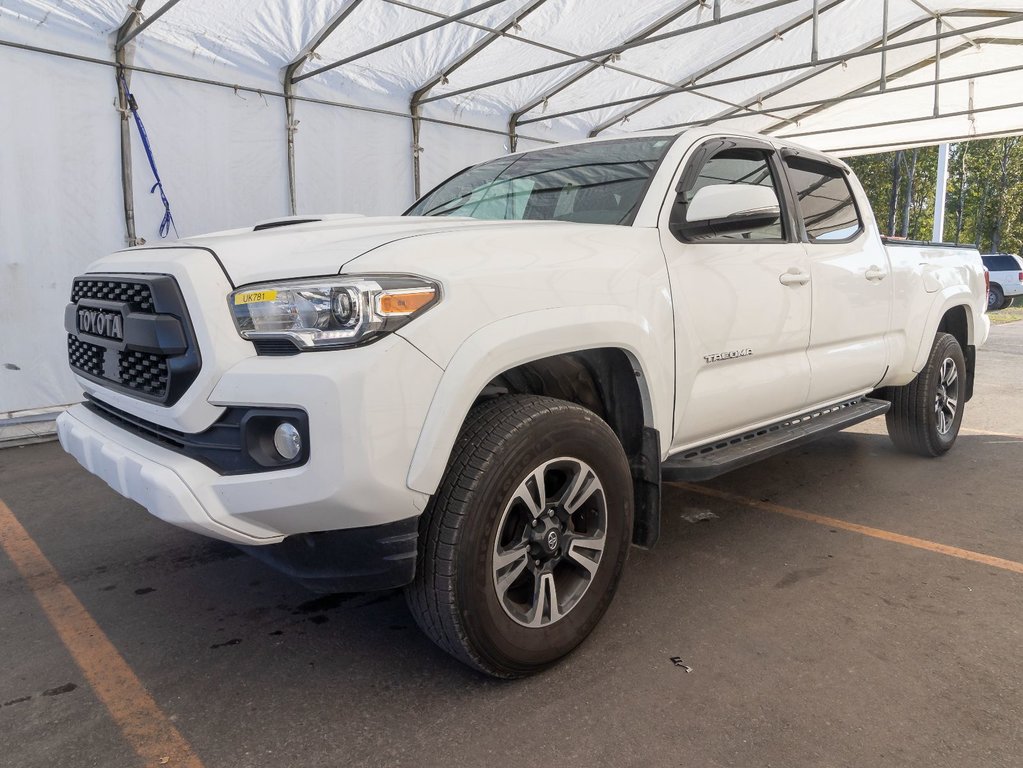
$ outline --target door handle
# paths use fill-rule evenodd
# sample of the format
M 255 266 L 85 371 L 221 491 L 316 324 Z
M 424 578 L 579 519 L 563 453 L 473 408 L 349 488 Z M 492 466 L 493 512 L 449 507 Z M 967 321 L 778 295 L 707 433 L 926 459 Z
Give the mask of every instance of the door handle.
M 801 272 L 794 267 L 779 276 L 780 283 L 787 286 L 791 286 L 804 285 L 810 281 L 810 273 Z
M 865 272 L 865 279 L 873 281 L 881 281 L 887 276 L 887 272 L 875 265 L 871 265 Z

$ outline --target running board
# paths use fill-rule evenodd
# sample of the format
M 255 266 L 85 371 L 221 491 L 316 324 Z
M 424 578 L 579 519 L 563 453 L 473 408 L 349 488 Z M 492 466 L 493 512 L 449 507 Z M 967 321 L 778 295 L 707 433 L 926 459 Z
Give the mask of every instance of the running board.
M 699 482 L 704 481 L 790 449 L 823 436 L 886 413 L 892 405 L 888 401 L 864 397 L 807 413 L 795 418 L 720 441 L 695 448 L 671 456 L 661 464 L 662 480 Z

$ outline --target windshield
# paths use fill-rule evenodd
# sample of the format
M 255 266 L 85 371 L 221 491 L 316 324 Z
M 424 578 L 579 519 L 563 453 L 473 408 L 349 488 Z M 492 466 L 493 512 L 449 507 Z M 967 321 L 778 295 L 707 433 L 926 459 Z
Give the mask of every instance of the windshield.
M 441 184 L 405 213 L 410 216 L 459 216 L 491 220 L 546 220 L 621 225 L 631 224 L 639 207 L 649 179 L 675 137 L 644 137 L 544 149 L 493 160 L 467 169 Z

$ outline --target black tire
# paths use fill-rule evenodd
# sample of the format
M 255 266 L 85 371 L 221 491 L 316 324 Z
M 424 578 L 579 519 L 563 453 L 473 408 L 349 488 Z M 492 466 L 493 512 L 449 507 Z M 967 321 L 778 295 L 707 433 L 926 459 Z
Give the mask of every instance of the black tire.
M 1005 297 L 1002 303 L 998 309 L 1004 309 L 1008 308 L 1012 306 L 1014 302 L 1014 297 Z
M 909 385 L 891 388 L 891 408 L 885 417 L 889 436 L 900 451 L 927 457 L 938 457 L 951 449 L 959 432 L 965 403 L 966 367 L 962 348 L 954 336 L 946 333 L 937 333 L 926 366 Z M 954 383 L 947 383 L 949 360 L 956 373 Z M 953 413 L 949 415 L 948 402 L 953 402 Z
M 470 411 L 454 449 L 443 482 L 421 518 L 416 580 L 406 589 L 406 600 L 418 625 L 439 647 L 466 664 L 494 677 L 515 678 L 541 671 L 569 653 L 590 634 L 610 604 L 628 554 L 633 522 L 632 481 L 628 462 L 618 438 L 603 420 L 583 407 L 547 396 L 507 395 L 484 402 Z M 529 627 L 514 620 L 503 602 L 512 591 L 506 587 L 503 598 L 498 592 L 495 557 L 513 513 L 519 515 L 517 495 L 534 471 L 546 466 L 557 466 L 562 457 L 568 457 L 597 475 L 603 494 L 587 496 L 577 514 L 590 515 L 583 508 L 603 504 L 603 548 L 594 570 L 561 618 L 549 618 L 546 626 Z M 558 603 L 558 597 L 543 590 L 543 578 L 530 555 L 525 558 L 520 578 L 528 578 L 542 592 L 538 605 Z M 543 568 L 568 567 L 570 579 L 583 580 L 574 572 L 578 562 L 555 563 L 556 553 L 543 553 Z M 518 548 L 532 534 L 526 526 Z M 567 514 L 568 526 L 575 527 L 575 516 Z M 563 511 L 560 506 L 557 515 L 550 515 L 554 525 Z M 569 542 L 573 531 L 566 531 L 562 544 Z M 543 619 L 542 606 L 533 612 Z M 569 487 L 568 473 L 562 491 Z
M 988 311 L 994 311 L 1002 308 L 1002 304 L 1005 299 L 1003 291 L 999 285 L 995 284 L 991 284 L 989 288 L 988 297 Z

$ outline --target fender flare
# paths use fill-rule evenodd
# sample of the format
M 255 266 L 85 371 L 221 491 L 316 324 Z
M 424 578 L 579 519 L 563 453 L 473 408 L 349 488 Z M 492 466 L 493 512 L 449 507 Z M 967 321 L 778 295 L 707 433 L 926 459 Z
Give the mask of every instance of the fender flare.
M 674 364 L 663 365 L 662 341 L 655 337 L 648 321 L 636 312 L 620 306 L 588 306 L 545 309 L 507 317 L 484 326 L 465 339 L 453 355 L 443 374 L 430 406 L 414 452 L 407 479 L 409 489 L 432 495 L 438 488 L 459 432 L 472 405 L 488 383 L 503 372 L 530 361 L 586 349 L 620 348 L 628 355 L 636 371 L 647 425 L 670 434 L 674 394 Z
M 942 318 L 949 310 L 959 306 L 965 307 L 967 318 L 967 344 L 973 344 L 975 336 L 974 328 L 975 324 L 974 310 L 972 304 L 974 296 L 965 285 L 944 288 L 932 304 L 924 327 L 925 331 L 913 361 L 912 370 L 918 374 L 925 366 L 934 342 L 934 338 Z

